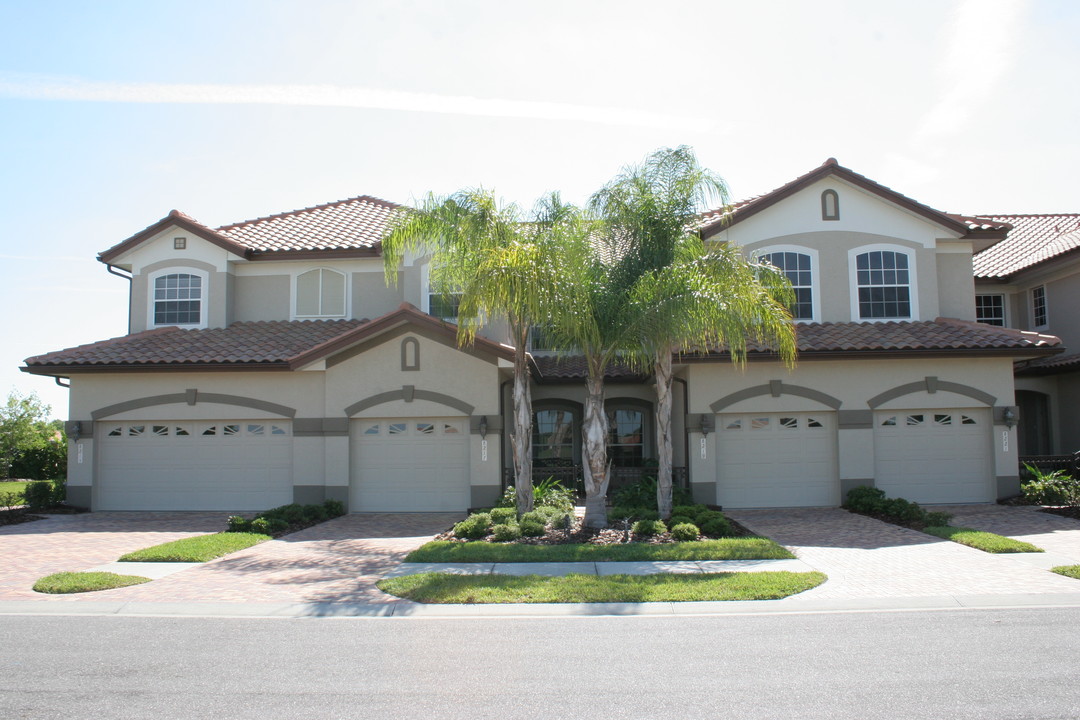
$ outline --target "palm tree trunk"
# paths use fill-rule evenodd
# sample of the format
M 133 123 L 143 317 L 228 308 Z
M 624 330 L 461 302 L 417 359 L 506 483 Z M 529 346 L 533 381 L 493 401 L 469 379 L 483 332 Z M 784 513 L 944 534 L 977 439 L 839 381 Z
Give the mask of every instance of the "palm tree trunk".
M 525 338 L 522 332 L 515 332 L 516 344 L 514 362 L 513 402 L 514 422 L 514 430 L 511 437 L 515 473 L 516 505 L 519 517 L 533 510 L 534 500 L 532 477 L 531 437 L 532 431 L 532 410 L 529 372 L 526 361 Z
M 657 444 L 658 450 L 657 498 L 658 508 L 661 518 L 665 521 L 671 517 L 673 488 L 672 477 L 672 439 L 671 430 L 672 408 L 672 388 L 673 382 L 671 352 L 669 347 L 658 351 L 654 360 L 655 389 L 657 398 L 656 411 Z
M 609 483 L 609 468 L 606 449 L 608 430 L 607 416 L 604 410 L 603 370 L 595 373 L 591 362 L 589 375 L 586 381 L 587 395 L 584 408 L 583 441 L 585 456 L 583 471 L 586 494 L 584 525 L 590 528 L 602 528 L 607 526 L 606 495 Z

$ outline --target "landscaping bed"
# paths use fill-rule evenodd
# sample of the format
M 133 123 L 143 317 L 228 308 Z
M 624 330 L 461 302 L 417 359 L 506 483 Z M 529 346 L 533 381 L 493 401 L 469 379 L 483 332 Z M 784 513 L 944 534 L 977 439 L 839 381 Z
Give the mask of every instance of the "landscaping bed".
M 561 577 L 484 575 L 476 576 L 427 573 L 389 578 L 379 581 L 377 585 L 383 592 L 418 602 L 438 604 L 537 603 L 671 602 L 774 600 L 803 592 L 821 584 L 827 578 L 823 573 L 762 572 L 754 573 L 666 574 L 635 576 L 628 575 L 600 576 L 573 574 Z
M 580 543 L 528 544 L 441 540 L 432 541 L 409 553 L 403 561 L 422 563 L 498 562 L 582 562 L 739 560 L 748 559 L 792 559 L 794 555 L 770 539 L 758 537 L 741 537 L 681 542 L 634 542 L 598 544 Z
M 139 576 L 123 575 L 107 572 L 60 572 L 41 578 L 33 585 L 33 590 L 40 593 L 57 594 L 66 594 L 98 591 L 130 586 L 149 582 L 150 578 Z
M 209 561 L 271 539 L 269 535 L 253 533 L 231 532 L 223 532 L 196 536 L 160 544 L 125 554 L 117 560 L 124 562 L 167 562 L 200 563 Z
M 88 509 L 67 505 L 64 501 L 66 493 L 66 484 L 63 479 L 53 481 L 0 481 L 0 526 L 17 524 L 45 519 L 42 514 L 72 514 L 88 512 Z
M 1026 542 L 988 532 L 974 530 L 968 528 L 948 526 L 926 527 L 922 532 L 990 553 L 998 554 L 1003 553 L 1039 553 L 1045 550 Z

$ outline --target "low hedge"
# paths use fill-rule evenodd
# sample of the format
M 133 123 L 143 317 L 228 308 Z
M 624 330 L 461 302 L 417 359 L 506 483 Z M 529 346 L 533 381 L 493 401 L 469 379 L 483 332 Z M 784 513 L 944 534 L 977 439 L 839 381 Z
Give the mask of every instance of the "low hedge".
M 230 516 L 227 521 L 228 525 L 227 532 L 252 532 L 265 535 L 278 536 L 304 529 L 325 521 L 345 514 L 344 504 L 337 500 L 329 499 L 320 504 L 311 504 L 307 505 L 291 504 L 277 507 L 258 513 L 252 519 L 237 515 Z
M 843 508 L 856 513 L 872 516 L 897 524 L 921 529 L 925 527 L 946 526 L 953 516 L 944 512 L 928 512 L 916 503 L 900 498 L 888 498 L 882 489 L 866 486 L 861 486 L 849 490 Z

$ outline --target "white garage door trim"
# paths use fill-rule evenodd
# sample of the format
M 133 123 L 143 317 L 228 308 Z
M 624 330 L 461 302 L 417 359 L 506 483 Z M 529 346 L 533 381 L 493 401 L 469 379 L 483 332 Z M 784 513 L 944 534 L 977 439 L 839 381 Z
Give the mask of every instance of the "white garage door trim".
M 292 433 L 289 421 L 264 420 L 182 421 L 157 420 L 102 423 L 99 441 L 96 510 L 183 510 L 258 511 L 292 502 Z
M 720 414 L 717 419 L 716 460 L 718 469 L 717 502 L 726 508 L 836 506 L 839 502 L 839 483 L 837 471 L 836 419 L 833 411 L 816 412 Z
M 469 459 L 469 419 L 462 417 L 441 417 L 437 418 L 385 418 L 354 420 L 351 425 L 351 457 L 350 512 L 450 512 L 465 511 L 470 504 Z
M 984 408 L 961 408 L 957 409 L 924 409 L 876 411 L 874 423 L 875 464 L 875 485 L 891 497 L 900 497 L 919 503 L 978 503 L 994 501 L 993 468 L 989 411 Z

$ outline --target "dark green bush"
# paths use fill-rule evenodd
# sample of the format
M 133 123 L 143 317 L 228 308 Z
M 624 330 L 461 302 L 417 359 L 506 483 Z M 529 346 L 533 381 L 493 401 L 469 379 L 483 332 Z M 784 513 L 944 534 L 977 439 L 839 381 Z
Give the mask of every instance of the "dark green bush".
M 304 523 L 304 507 L 294 503 L 280 507 L 280 517 L 287 521 L 290 525 Z
M 1080 480 L 1074 478 L 1064 470 L 1057 470 L 1050 472 L 1045 472 L 1031 465 L 1025 465 L 1028 474 L 1032 479 L 1021 484 L 1021 490 L 1025 499 L 1034 504 L 1058 506 L 1080 506 Z
M 324 501 L 323 506 L 327 513 L 328 517 L 332 518 L 341 516 L 345 514 L 345 506 L 342 501 L 334 499 L 328 499 Z
M 545 514 L 534 510 L 521 516 L 519 523 L 531 522 L 538 523 L 542 525 L 546 524 L 547 520 Z
M 241 516 L 234 515 L 229 517 L 227 520 L 229 532 L 250 532 L 252 521 Z
M 636 521 L 632 529 L 633 534 L 641 536 L 653 536 L 662 534 L 668 531 L 665 524 L 658 519 L 654 520 L 643 520 Z
M 55 493 L 53 483 L 46 481 L 29 482 L 25 487 L 24 494 L 25 501 L 31 510 L 42 510 L 54 504 L 53 499 Z
M 657 499 L 657 480 L 655 476 L 646 476 L 641 479 L 615 490 L 611 496 L 613 506 L 640 507 L 654 510 L 658 510 Z M 672 506 L 694 505 L 693 496 L 689 491 L 679 487 L 672 487 Z
M 328 519 L 327 511 L 323 505 L 318 505 L 312 504 L 303 506 L 303 515 L 305 522 L 312 523 L 317 523 L 322 522 Z
M 8 473 L 10 477 L 31 480 L 50 480 L 66 477 L 67 471 L 67 454 L 68 444 L 66 440 L 56 441 L 51 439 L 40 445 L 18 449 L 12 453 L 10 467 Z
M 843 508 L 857 512 L 879 512 L 885 500 L 886 496 L 884 492 L 878 488 L 867 486 L 861 486 L 851 489 L 847 494 Z
M 491 529 L 494 536 L 494 540 L 500 542 L 510 542 L 518 539 L 522 536 L 522 531 L 516 524 L 497 524 Z
M 492 523 L 491 515 L 487 513 L 477 513 L 470 516 L 465 520 L 458 523 L 454 527 L 454 534 L 459 537 L 467 539 L 478 539 L 484 537 L 489 533 Z
M 534 508 L 547 506 L 572 511 L 575 496 L 573 490 L 564 487 L 552 477 L 533 485 L 533 496 Z M 496 507 L 517 507 L 516 489 L 512 486 L 508 486 L 504 492 Z
M 953 518 L 951 514 L 939 511 L 929 513 L 916 503 L 900 498 L 888 498 L 884 492 L 877 488 L 862 486 L 848 492 L 844 508 L 854 512 L 882 516 L 893 523 L 929 526 L 945 526 Z
M 674 514 L 665 522 L 672 528 L 679 524 L 694 523 L 694 519 L 682 514 Z
M 671 534 L 674 539 L 678 541 L 693 541 L 698 539 L 700 533 L 699 529 L 695 524 L 687 522 L 674 525 L 671 530 Z
M 556 529 L 564 529 L 569 528 L 572 522 L 572 516 L 570 513 L 564 512 L 549 521 L 552 527 Z
M 517 524 L 517 510 L 513 507 L 497 507 L 492 509 L 489 513 L 492 519 L 493 524 L 497 525 L 502 524 Z
M 250 532 L 268 535 L 272 534 L 271 524 L 272 520 L 265 517 L 258 517 L 250 522 Z
M 720 517 L 715 517 L 702 521 L 699 527 L 702 534 L 711 537 L 731 537 L 736 534 L 729 521 L 721 515 Z
M 701 513 L 708 512 L 707 507 L 703 504 L 696 504 L 692 505 L 677 505 L 672 508 L 672 516 L 682 516 L 690 518 L 692 522 L 697 522 Z
M 519 525 L 522 535 L 529 537 L 539 537 L 544 535 L 546 531 L 545 524 L 540 520 L 532 518 L 526 519 L 524 516 Z
M 954 516 L 950 513 L 939 511 L 926 513 L 924 521 L 927 527 L 943 527 L 947 526 Z
M 282 518 L 269 518 L 268 520 L 270 531 L 274 533 L 286 531 L 290 526 L 288 522 Z

